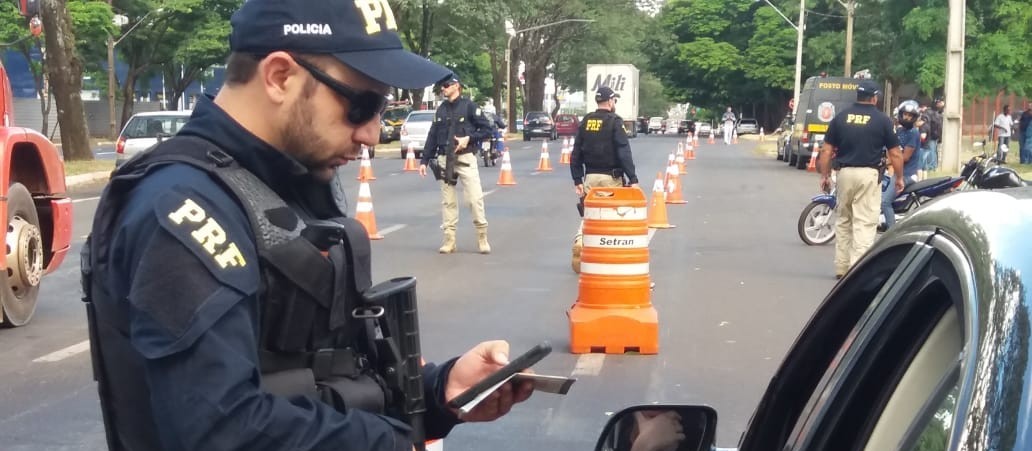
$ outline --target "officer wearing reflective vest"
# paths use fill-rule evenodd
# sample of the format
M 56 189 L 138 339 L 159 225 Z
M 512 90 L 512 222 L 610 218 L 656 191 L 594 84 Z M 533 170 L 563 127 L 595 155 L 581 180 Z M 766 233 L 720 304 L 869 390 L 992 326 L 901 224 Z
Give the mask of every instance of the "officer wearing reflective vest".
M 571 155 L 571 172 L 575 187 L 575 191 L 579 198 L 578 209 L 583 218 L 583 201 L 589 189 L 600 187 L 618 187 L 629 186 L 638 187 L 638 180 L 628 140 L 622 118 L 613 112 L 619 95 L 607 86 L 601 86 L 596 91 L 595 98 L 597 110 L 586 115 L 580 124 Z M 579 274 L 583 224 L 583 220 L 574 239 L 572 263 L 573 270 Z
M 403 49 L 387 1 L 248 0 L 233 16 L 225 85 L 213 100 L 201 99 L 190 120 L 177 135 L 140 154 L 116 170 L 101 199 L 82 257 L 83 288 L 89 323 L 93 365 L 110 450 L 411 450 L 429 439 L 444 437 L 458 423 L 495 420 L 532 393 L 530 385 L 506 385 L 462 418 L 445 403 L 507 363 L 508 344 L 503 341 L 484 342 L 461 356 L 438 365 L 400 364 L 397 345 L 411 350 L 413 345 L 390 340 L 398 330 L 386 318 L 398 315 L 391 301 L 415 307 L 412 285 L 371 284 L 369 238 L 361 225 L 346 216 L 337 168 L 358 157 L 361 145 L 375 145 L 388 86 L 419 90 L 448 74 L 448 70 Z M 401 389 L 398 369 L 406 372 Z

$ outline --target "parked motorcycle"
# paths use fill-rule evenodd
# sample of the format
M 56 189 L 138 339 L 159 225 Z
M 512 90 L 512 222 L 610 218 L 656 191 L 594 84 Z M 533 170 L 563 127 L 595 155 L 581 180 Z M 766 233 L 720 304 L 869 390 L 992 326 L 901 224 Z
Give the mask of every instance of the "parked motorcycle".
M 803 210 L 797 223 L 797 231 L 803 242 L 809 245 L 823 245 L 835 238 L 836 208 L 837 203 L 834 186 L 830 193 L 821 194 L 814 196 L 809 204 Z M 892 204 L 894 213 L 897 220 L 926 202 L 936 197 L 952 192 L 966 182 L 966 177 L 953 177 L 945 176 L 917 182 L 911 184 L 898 194 Z M 883 189 L 895 189 L 885 181 L 890 179 L 887 175 L 883 181 Z
M 480 154 L 485 167 L 494 166 L 497 164 L 497 160 L 501 157 L 501 154 L 504 150 L 504 129 L 497 129 L 491 139 L 483 141 L 481 144 Z
M 993 156 L 984 153 L 974 157 L 965 164 L 960 173 L 965 182 L 960 189 L 966 190 L 975 189 L 1000 189 L 1027 186 L 1030 182 L 1020 177 L 1014 169 L 1002 165 L 1000 161 Z

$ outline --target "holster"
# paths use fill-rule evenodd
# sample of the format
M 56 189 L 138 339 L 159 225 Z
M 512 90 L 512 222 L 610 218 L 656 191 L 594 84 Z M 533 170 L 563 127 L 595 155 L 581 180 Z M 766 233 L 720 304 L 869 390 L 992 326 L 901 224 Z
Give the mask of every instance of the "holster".
M 585 206 L 584 204 L 584 200 L 586 196 L 582 196 L 578 198 L 580 199 L 576 205 L 579 214 L 583 219 L 584 215 L 584 210 Z

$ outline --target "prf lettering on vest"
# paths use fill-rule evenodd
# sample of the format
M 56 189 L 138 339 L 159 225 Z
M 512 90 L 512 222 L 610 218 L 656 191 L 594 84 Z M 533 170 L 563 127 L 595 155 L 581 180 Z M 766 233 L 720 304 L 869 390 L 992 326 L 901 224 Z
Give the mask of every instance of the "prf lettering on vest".
M 869 121 L 871 117 L 869 115 L 855 114 L 847 114 L 846 124 L 866 125 Z
M 185 221 L 199 226 L 191 232 L 191 236 L 201 245 L 203 249 L 211 255 L 223 270 L 229 266 L 242 267 L 246 265 L 245 259 L 234 242 L 230 242 L 226 246 L 227 236 L 223 228 L 212 218 L 207 217 L 206 212 L 195 202 L 190 199 L 185 199 L 180 207 L 168 215 L 169 219 L 178 225 L 182 225 Z
M 387 0 L 355 0 L 355 5 L 361 12 L 366 24 L 365 32 L 370 35 L 377 33 L 383 30 L 378 20 L 382 18 L 384 21 L 384 26 L 389 30 L 396 30 L 397 26 L 395 20 L 392 10 Z
M 600 131 L 603 121 L 599 119 L 588 119 L 585 124 L 585 130 L 591 132 L 596 132 Z

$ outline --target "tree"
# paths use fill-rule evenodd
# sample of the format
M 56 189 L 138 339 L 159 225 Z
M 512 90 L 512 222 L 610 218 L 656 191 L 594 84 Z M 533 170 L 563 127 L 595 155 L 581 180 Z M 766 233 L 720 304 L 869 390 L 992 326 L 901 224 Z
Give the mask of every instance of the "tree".
M 166 107 L 170 108 L 178 103 L 187 88 L 201 77 L 209 68 L 226 60 L 229 53 L 228 41 L 230 33 L 229 18 L 233 11 L 227 8 L 218 14 L 207 18 L 193 29 L 189 35 L 175 51 L 171 63 L 163 66 L 165 80 L 171 83 L 172 97 Z
M 40 14 L 45 32 L 46 52 L 46 71 L 58 108 L 58 122 L 61 133 L 63 154 L 66 160 L 93 160 L 93 155 L 89 142 L 84 110 L 81 96 L 83 65 L 76 52 L 74 31 L 66 0 L 40 0 Z
M 21 15 L 20 9 L 15 0 L 0 1 L 0 39 L 22 55 L 29 67 L 33 79 L 36 94 L 40 101 L 40 108 L 43 120 L 39 132 L 49 137 L 49 113 L 52 105 L 51 101 L 52 97 L 44 89 L 44 62 L 34 60 L 33 53 L 42 47 L 42 39 L 33 36 L 29 29 L 28 20 Z

